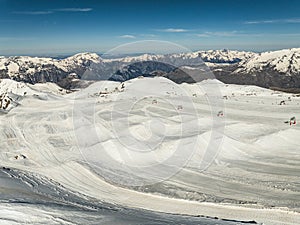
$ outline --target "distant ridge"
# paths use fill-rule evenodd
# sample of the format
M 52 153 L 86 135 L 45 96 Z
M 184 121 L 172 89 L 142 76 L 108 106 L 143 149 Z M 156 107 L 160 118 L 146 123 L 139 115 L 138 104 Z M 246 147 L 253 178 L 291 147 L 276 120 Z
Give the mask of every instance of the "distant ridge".
M 110 79 L 122 81 L 144 75 L 148 75 L 155 76 L 159 71 L 159 75 L 163 75 L 172 79 L 170 72 L 175 73 L 162 65 L 158 66 L 155 62 L 159 62 L 168 64 L 177 68 L 183 66 L 199 66 L 199 63 L 204 62 L 211 70 L 218 79 L 225 83 L 246 84 L 256 85 L 269 88 L 271 87 L 280 88 L 287 90 L 300 88 L 300 48 L 288 49 L 258 53 L 241 51 L 223 50 L 218 50 L 198 51 L 190 53 L 181 53 L 161 55 L 157 54 L 146 54 L 122 57 L 120 54 L 110 58 L 103 58 L 95 53 L 81 53 L 61 59 L 54 58 L 21 56 L 5 57 L 0 57 L 0 78 L 6 78 L 33 84 L 37 83 L 52 82 L 57 83 L 67 88 L 71 85 L 66 85 L 70 80 L 70 74 L 72 78 L 101 80 L 102 79 Z M 140 63 L 138 71 L 132 71 L 132 64 L 147 61 L 155 61 L 146 70 L 142 68 L 146 66 Z M 184 78 L 180 78 L 180 82 L 184 82 Z M 172 80 L 176 82 L 179 75 L 177 74 L 177 78 Z M 142 73 L 147 70 L 147 74 Z

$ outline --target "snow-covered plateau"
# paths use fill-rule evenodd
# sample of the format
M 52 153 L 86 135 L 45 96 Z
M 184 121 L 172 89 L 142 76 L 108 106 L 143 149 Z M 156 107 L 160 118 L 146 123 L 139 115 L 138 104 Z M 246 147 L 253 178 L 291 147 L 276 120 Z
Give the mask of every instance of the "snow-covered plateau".
M 122 83 L 113 81 L 97 81 L 87 87 L 71 93 L 53 83 L 29 84 L 8 79 L 1 79 L 0 87 L 0 224 L 221 224 L 300 224 L 300 128 L 296 120 L 300 115 L 300 95 L 280 92 L 255 86 L 245 85 L 226 84 L 214 79 L 191 84 L 177 84 L 170 80 L 162 77 L 147 78 L 139 77 Z M 10 64 L 9 71 L 14 72 L 17 67 Z M 252 65 L 256 66 L 256 58 L 252 58 Z

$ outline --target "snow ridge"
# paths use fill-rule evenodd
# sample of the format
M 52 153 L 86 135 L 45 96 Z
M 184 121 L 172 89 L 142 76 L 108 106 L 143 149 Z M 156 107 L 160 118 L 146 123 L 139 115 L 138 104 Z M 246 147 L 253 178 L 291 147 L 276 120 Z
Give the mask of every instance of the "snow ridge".
M 291 75 L 295 73 L 299 73 L 300 71 L 300 48 L 293 48 L 291 49 L 287 49 L 276 51 L 271 51 L 258 54 L 252 56 L 249 60 L 245 61 L 240 64 L 240 68 L 235 71 L 236 73 L 241 72 L 247 73 L 261 71 L 265 70 L 267 68 L 271 68 L 278 72 L 285 73 L 287 74 L 285 75 Z

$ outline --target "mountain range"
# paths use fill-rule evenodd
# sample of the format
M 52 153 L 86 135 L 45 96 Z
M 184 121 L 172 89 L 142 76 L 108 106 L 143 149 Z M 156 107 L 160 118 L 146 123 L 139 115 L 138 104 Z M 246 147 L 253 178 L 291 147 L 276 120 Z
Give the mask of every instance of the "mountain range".
M 64 88 L 71 89 L 75 87 L 83 80 L 106 80 L 125 81 L 140 76 L 164 76 L 178 83 L 186 82 L 189 83 L 208 78 L 214 77 L 225 83 L 256 85 L 261 87 L 282 89 L 288 91 L 299 91 L 300 87 L 300 48 L 287 49 L 260 53 L 226 50 L 219 50 L 199 51 L 187 53 L 159 55 L 151 54 L 145 54 L 138 56 L 130 56 L 118 58 L 113 57 L 109 58 L 105 58 L 93 53 L 80 53 L 73 56 L 62 59 L 32 57 L 24 56 L 0 57 L 0 78 L 6 78 L 33 84 L 37 83 L 52 82 L 56 83 Z M 191 79 L 190 73 L 194 73 L 193 74 Z

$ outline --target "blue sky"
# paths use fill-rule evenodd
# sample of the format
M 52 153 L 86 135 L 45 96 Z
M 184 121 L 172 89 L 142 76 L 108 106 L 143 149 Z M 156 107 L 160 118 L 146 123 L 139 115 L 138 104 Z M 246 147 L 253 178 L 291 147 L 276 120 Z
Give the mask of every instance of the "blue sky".
M 135 1 L 137 0 L 126 1 L 66 0 L 62 1 L 56 0 L 0 0 L 0 55 L 19 55 L 66 54 L 86 51 L 99 52 L 104 52 L 121 44 L 144 40 L 160 40 L 173 42 L 193 50 L 208 49 L 231 49 L 261 51 L 295 47 L 300 47 L 300 1 L 294 0 L 277 1 L 261 0 L 222 0 L 199 1 L 187 0 L 183 1 L 169 0 Z

